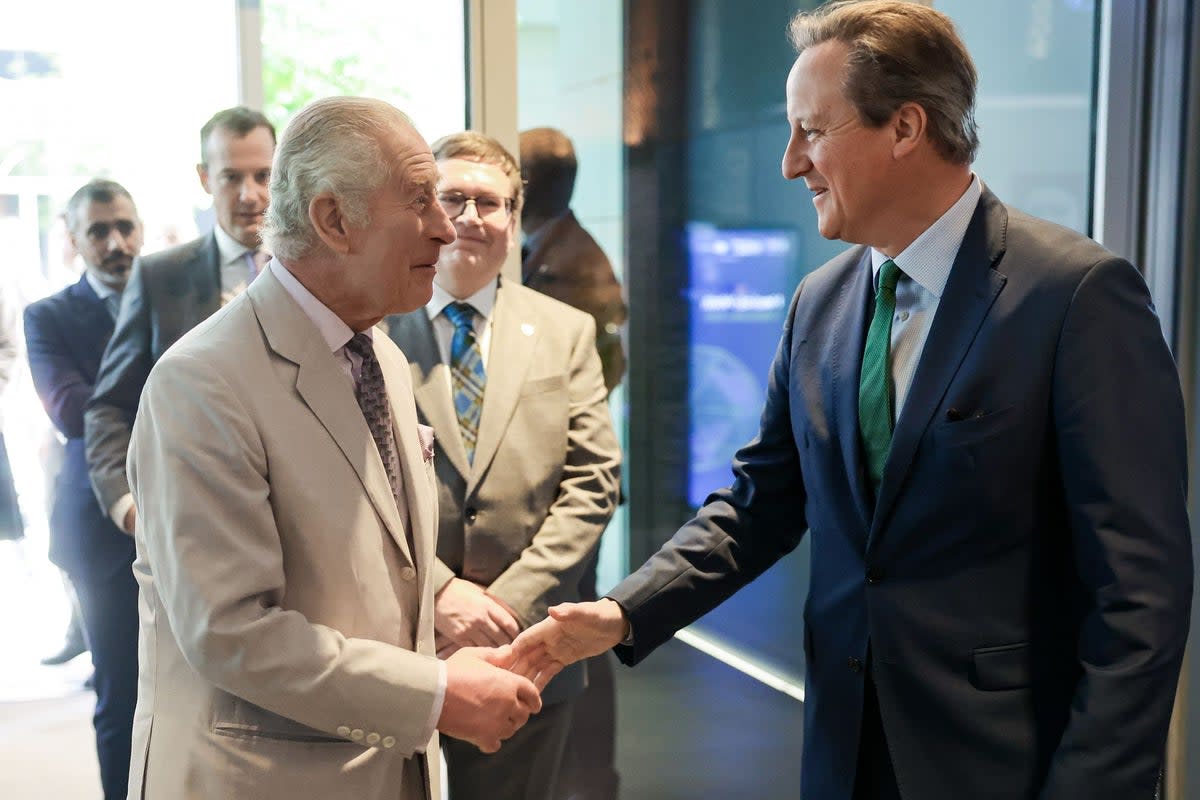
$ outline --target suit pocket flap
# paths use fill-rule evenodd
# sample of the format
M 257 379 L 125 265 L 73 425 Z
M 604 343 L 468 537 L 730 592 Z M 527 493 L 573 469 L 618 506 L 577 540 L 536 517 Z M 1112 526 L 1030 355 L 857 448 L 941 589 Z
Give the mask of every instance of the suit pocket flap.
M 567 384 L 565 375 L 558 374 L 532 380 L 525 383 L 521 390 L 521 396 L 527 396 L 552 391 L 564 390 Z
M 1031 684 L 1030 648 L 1028 643 L 1018 643 L 1004 646 L 980 648 L 973 651 L 971 681 L 978 689 L 986 691 L 995 691 L 1022 688 Z
M 351 743 L 347 739 L 331 735 L 265 709 L 235 696 L 222 692 L 215 702 L 211 727 L 213 732 L 224 736 L 247 737 L 303 742 L 326 742 Z

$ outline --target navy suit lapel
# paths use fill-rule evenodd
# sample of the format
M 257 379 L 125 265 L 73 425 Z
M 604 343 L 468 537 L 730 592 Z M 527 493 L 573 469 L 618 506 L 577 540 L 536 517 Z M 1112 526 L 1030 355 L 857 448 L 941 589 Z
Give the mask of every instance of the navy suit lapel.
M 63 329 L 76 334 L 72 347 L 77 348 L 82 359 L 82 363 L 87 364 L 94 382 L 104 349 L 113 332 L 115 324 L 104 303 L 95 292 L 84 276 L 77 283 L 71 286 L 68 295 L 71 301 L 71 312 L 73 317 Z
M 198 253 L 198 263 L 200 267 L 191 271 L 199 317 L 197 322 L 206 319 L 221 308 L 221 259 L 214 231 L 205 239 Z
M 871 304 L 873 295 L 869 248 L 862 248 L 862 252 L 852 273 L 843 285 L 835 327 L 834 363 L 832 393 L 836 416 L 834 422 L 837 428 L 855 506 L 861 517 L 864 529 L 868 527 L 871 517 L 870 504 L 859 437 L 858 414 L 858 388 L 867 322 L 867 308 Z
M 951 271 L 911 384 L 903 410 L 897 422 L 882 479 L 871 530 L 872 543 L 898 496 L 920 440 L 973 342 L 992 305 L 1007 279 L 991 268 L 1004 253 L 1007 213 L 998 199 L 985 189 L 967 230 Z

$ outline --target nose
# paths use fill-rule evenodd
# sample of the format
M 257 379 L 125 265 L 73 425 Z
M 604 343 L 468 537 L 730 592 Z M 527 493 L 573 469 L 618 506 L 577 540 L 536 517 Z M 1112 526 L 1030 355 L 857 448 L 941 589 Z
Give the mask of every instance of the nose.
M 255 205 L 265 195 L 265 189 L 255 180 L 254 176 L 247 176 L 241 182 L 239 189 L 238 197 L 240 202 L 247 205 Z
M 793 130 L 784 152 L 781 166 L 783 177 L 788 180 L 800 178 L 812 169 L 812 163 L 807 151 L 807 142 Z
M 482 218 L 479 213 L 475 198 L 464 198 L 464 204 L 463 209 L 455 219 L 455 221 L 461 220 L 466 222 L 468 219 L 467 212 L 469 208 L 476 222 L 482 223 Z
M 126 247 L 127 242 L 125 237 L 116 226 L 113 226 L 106 241 L 106 247 L 109 252 L 119 251 L 123 251 Z
M 435 214 L 435 219 L 430 229 L 431 238 L 443 245 L 448 245 L 453 243 L 457 238 L 454 224 L 443 208 L 440 203 L 433 203 L 432 208 L 436 209 Z

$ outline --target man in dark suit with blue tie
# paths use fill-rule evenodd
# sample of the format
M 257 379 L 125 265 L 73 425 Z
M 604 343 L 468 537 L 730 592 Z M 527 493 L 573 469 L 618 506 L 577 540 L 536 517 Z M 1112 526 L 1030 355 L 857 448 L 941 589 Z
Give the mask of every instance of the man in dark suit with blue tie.
M 875 0 L 835 4 L 795 16 L 789 32 L 799 54 L 786 85 L 790 138 L 783 160 L 784 176 L 807 184 L 823 236 L 857 244 L 807 276 L 794 296 L 773 366 L 758 436 L 734 456 L 734 478 L 641 569 L 596 603 L 562 606 L 516 641 L 523 673 L 550 675 L 561 664 L 612 646 L 631 665 L 765 570 L 810 531 L 813 563 L 803 645 L 807 664 L 802 789 L 805 800 L 1124 800 L 1154 797 L 1189 623 L 1193 563 L 1186 507 L 1186 442 L 1179 380 L 1144 281 L 1131 264 L 1081 235 L 1007 207 L 973 175 L 975 67 L 948 17 L 918 3 Z
M 102 510 L 91 488 L 84 446 L 84 407 L 95 383 L 104 349 L 113 331 L 122 292 L 143 242 L 142 225 L 131 197 L 121 185 L 109 180 L 92 180 L 69 199 L 65 214 L 68 234 L 86 266 L 82 279 L 56 294 L 29 305 L 23 313 L 27 348 L 34 385 L 52 422 L 67 440 L 63 465 L 58 476 L 50 522 L 49 558 L 68 574 L 76 590 L 95 671 L 93 683 L 97 698 L 94 721 L 101 778 L 106 799 L 125 798 L 133 714 L 136 701 L 138 664 L 137 647 L 138 628 L 137 587 L 131 569 L 134 556 L 134 540 L 119 529 Z
M 262 113 L 240 106 L 217 112 L 200 131 L 201 159 L 196 168 L 202 187 L 212 196 L 216 222 L 213 230 L 195 240 L 138 260 L 132 273 L 117 326 L 103 360 L 94 394 L 85 413 L 87 453 L 93 485 L 103 507 L 121 528 L 132 535 L 137 516 L 126 472 L 126 461 L 133 421 L 144 384 L 153 365 L 174 342 L 246 288 L 270 257 L 261 249 L 260 232 L 269 198 L 269 181 L 276 140 L 275 129 Z

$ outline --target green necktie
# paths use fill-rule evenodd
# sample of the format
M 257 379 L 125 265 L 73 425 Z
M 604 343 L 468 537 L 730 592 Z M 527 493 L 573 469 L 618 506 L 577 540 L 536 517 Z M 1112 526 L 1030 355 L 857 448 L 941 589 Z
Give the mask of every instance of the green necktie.
M 867 335 L 862 360 L 859 393 L 859 424 L 866 461 L 867 473 L 873 489 L 877 491 L 891 444 L 893 429 L 893 396 L 889 357 L 892 321 L 895 309 L 895 288 L 901 272 L 890 258 L 881 265 L 874 313 Z

